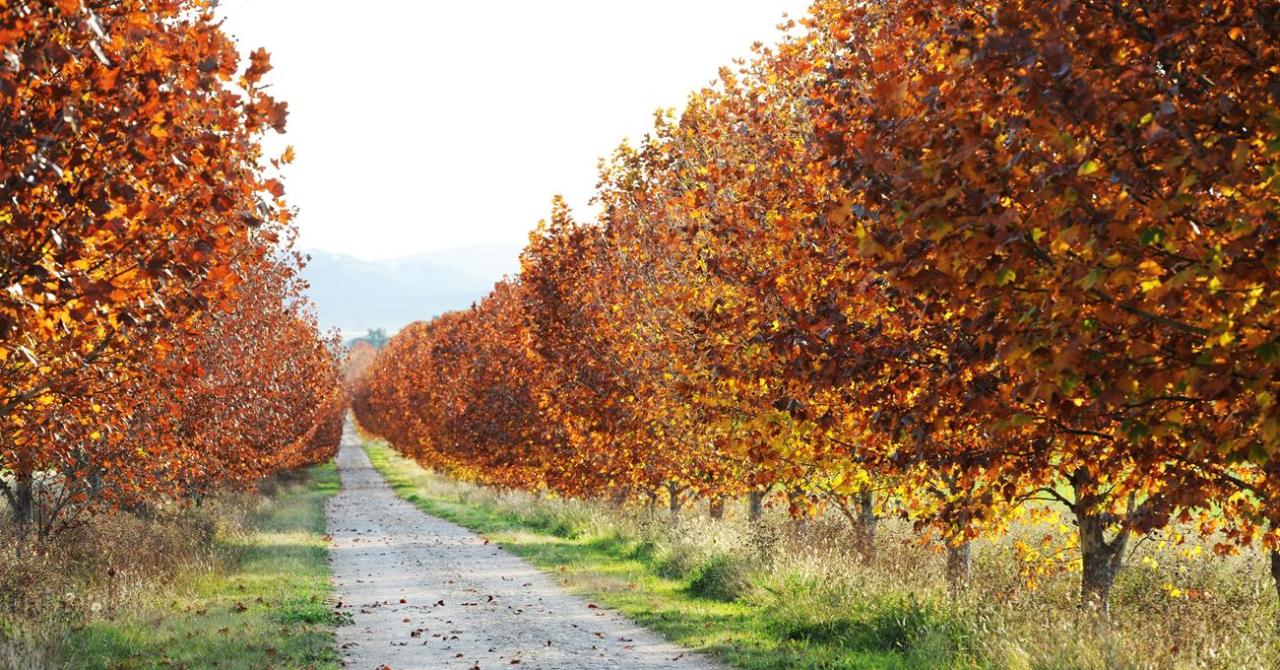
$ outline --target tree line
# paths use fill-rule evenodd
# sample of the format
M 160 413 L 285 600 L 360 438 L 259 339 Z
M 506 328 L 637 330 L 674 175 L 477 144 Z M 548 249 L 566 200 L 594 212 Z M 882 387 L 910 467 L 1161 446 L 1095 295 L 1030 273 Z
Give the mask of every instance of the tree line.
M 285 131 L 287 106 L 266 93 L 269 54 L 259 49 L 245 62 L 207 3 L 190 0 L 66 0 L 35 2 L 0 0 L 0 368 L 0 487 L 13 521 L 46 535 L 96 514 L 143 507 L 156 501 L 197 499 L 220 487 L 248 485 L 273 473 L 325 460 L 336 450 L 346 400 L 338 367 L 339 342 L 321 334 L 300 289 L 300 255 L 292 250 L 295 229 L 278 171 L 293 155 L 265 157 L 262 142 L 269 133 Z
M 1189 527 L 1221 553 L 1264 549 L 1280 589 L 1280 331 L 1280 6 L 1267 2 L 820 0 L 776 44 L 721 72 L 718 83 L 692 94 L 682 114 L 659 114 L 653 133 L 602 162 L 594 221 L 580 221 L 558 200 L 523 252 L 521 270 L 471 309 L 407 327 L 377 356 L 354 394 L 359 423 L 425 464 L 484 484 L 622 500 L 710 500 L 713 512 L 732 496 L 783 495 L 797 518 L 833 506 L 871 543 L 877 518 L 900 515 L 948 548 L 948 573 L 957 583 L 966 579 L 969 541 L 1002 533 L 1019 520 L 1062 513 L 1075 522 L 1066 546 L 1017 546 L 1026 561 L 1063 563 L 1081 572 L 1081 602 L 1105 608 L 1111 586 L 1135 537 Z

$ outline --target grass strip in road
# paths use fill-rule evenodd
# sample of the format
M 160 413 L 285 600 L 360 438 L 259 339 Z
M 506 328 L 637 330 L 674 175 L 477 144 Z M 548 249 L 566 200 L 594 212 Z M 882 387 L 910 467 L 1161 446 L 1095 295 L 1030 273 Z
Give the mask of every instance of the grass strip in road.
M 330 604 L 332 592 L 325 537 L 324 501 L 340 489 L 336 469 L 332 463 L 307 469 L 298 481 L 285 483 L 256 510 L 252 532 L 218 540 L 230 558 L 221 566 L 180 581 L 132 612 L 112 620 L 97 620 L 75 632 L 66 648 L 66 666 L 79 669 L 128 670 L 151 668 L 217 668 L 224 669 L 299 668 L 330 669 L 340 667 L 333 634 L 337 622 Z
M 660 558 L 647 551 L 643 544 L 614 534 L 578 533 L 548 520 L 493 503 L 483 495 L 470 495 L 447 480 L 426 470 L 379 442 L 366 442 L 366 450 L 375 466 L 398 495 L 426 512 L 471 529 L 554 576 L 569 591 L 622 612 L 632 620 L 685 647 L 708 654 L 740 668 L 755 670 L 776 670 L 795 668 L 849 669 L 899 669 L 940 667 L 939 658 L 890 650 L 871 637 L 839 635 L 810 635 L 797 640 L 781 634 L 768 609 L 740 600 L 726 600 L 699 593 L 697 577 L 672 577 Z

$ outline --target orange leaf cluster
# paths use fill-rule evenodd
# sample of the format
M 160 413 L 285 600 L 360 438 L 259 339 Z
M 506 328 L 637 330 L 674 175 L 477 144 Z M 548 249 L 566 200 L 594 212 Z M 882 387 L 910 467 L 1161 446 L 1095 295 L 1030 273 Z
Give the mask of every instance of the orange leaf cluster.
M 257 52 L 243 77 L 236 47 L 204 3 L 191 0 L 35 3 L 0 0 L 0 389 L 0 489 L 18 521 L 33 521 L 46 533 L 87 513 L 138 505 L 163 498 L 189 498 L 226 484 L 246 484 L 279 470 L 322 460 L 336 447 L 345 400 L 332 343 L 323 341 L 298 295 L 297 259 L 287 251 L 294 234 L 279 182 L 263 175 L 261 141 L 266 128 L 283 129 L 284 108 L 258 86 L 269 66 L 266 52 Z

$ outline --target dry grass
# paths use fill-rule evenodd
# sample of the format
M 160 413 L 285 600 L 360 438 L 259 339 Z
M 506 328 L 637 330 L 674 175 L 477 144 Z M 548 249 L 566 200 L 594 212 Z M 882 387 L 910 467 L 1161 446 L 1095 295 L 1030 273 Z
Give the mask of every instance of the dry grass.
M 273 491 L 287 481 L 267 481 L 259 493 L 228 492 L 206 499 L 199 505 L 172 504 L 154 506 L 140 512 L 99 516 L 44 540 L 6 522 L 0 523 L 0 650 L 0 667 L 17 669 L 62 667 L 65 647 L 88 624 L 132 620 L 154 609 L 157 595 L 176 582 L 218 570 L 234 562 L 243 539 L 252 529 L 253 516 L 269 506 Z
M 501 518 L 545 535 L 573 539 L 577 547 L 605 548 L 621 562 L 639 561 L 660 578 L 682 580 L 684 596 L 746 605 L 750 616 L 776 639 L 759 641 L 757 658 L 748 654 L 731 659 L 744 667 L 784 667 L 802 658 L 806 667 L 985 668 L 1103 670 L 1280 668 L 1280 605 L 1260 554 L 1210 558 L 1209 546 L 1200 551 L 1148 541 L 1137 544 L 1115 585 L 1109 622 L 1077 609 L 1078 576 L 1067 571 L 1041 576 L 1035 588 L 1028 587 L 1012 546 L 1017 539 L 1037 543 L 1046 535 L 1064 536 L 1058 525 L 1023 525 L 1004 538 L 975 542 L 970 587 L 957 596 L 946 589 L 942 551 L 923 544 L 908 524 L 883 520 L 877 539 L 877 560 L 869 566 L 859 559 L 848 524 L 834 515 L 795 525 L 774 510 L 758 523 L 747 523 L 744 509 L 735 509 L 726 520 L 712 520 L 698 510 L 673 519 L 666 512 L 487 490 L 432 475 L 413 476 L 411 485 L 423 501 L 435 501 L 446 514 L 451 503 L 486 511 L 479 526 Z M 588 576 L 578 582 L 587 591 L 617 591 L 619 579 L 605 574 L 593 590 Z M 769 660 L 780 645 L 787 645 L 788 661 Z M 811 646 L 813 655 L 794 654 L 796 644 Z M 502 531 L 503 542 L 520 544 L 519 537 Z M 383 467 L 406 471 L 382 454 Z
M 93 619 L 113 619 L 126 616 L 147 600 L 147 595 L 181 575 L 210 569 L 227 558 L 218 550 L 215 538 L 242 533 L 259 497 L 243 494 L 228 494 L 205 501 L 201 506 L 166 506 L 149 509 L 143 514 L 125 513 L 95 518 L 48 539 L 38 539 L 11 525 L 0 526 L 0 594 L 0 668 L 55 667 L 63 645 L 74 629 Z

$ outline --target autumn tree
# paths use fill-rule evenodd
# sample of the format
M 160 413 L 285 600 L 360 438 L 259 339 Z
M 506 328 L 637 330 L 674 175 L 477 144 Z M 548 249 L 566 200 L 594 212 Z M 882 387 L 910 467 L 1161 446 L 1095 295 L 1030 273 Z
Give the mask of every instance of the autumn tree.
M 561 203 L 530 240 L 516 288 L 502 295 L 504 318 L 524 316 L 520 338 L 489 309 L 450 316 L 432 325 L 484 339 L 456 357 L 394 361 L 397 337 L 380 358 L 371 396 L 411 394 L 414 379 L 452 380 L 499 352 L 531 370 L 520 391 L 538 403 L 522 435 L 547 485 L 577 495 L 604 495 L 621 486 L 666 487 L 673 504 L 686 489 L 708 497 L 779 488 L 787 491 L 796 515 L 818 504 L 836 505 L 869 539 L 878 515 L 899 514 L 946 543 L 954 581 L 963 582 L 970 539 L 1003 531 L 1011 517 L 1029 510 L 1064 510 L 1077 526 L 1066 550 L 1079 558 L 1082 603 L 1103 608 L 1133 537 L 1192 522 L 1225 553 L 1258 543 L 1271 551 L 1280 589 L 1280 458 L 1277 254 L 1280 13 L 1267 2 L 959 2 L 819 0 L 792 33 L 695 94 L 679 117 L 660 116 L 651 136 L 605 163 L 597 196 L 599 219 L 578 223 Z M 362 422 L 401 431 L 403 425 L 371 406 Z M 451 395 L 426 411 L 452 418 L 465 403 Z M 495 455 L 453 452 L 475 466 Z
M 1163 527 L 1178 510 L 1202 508 L 1220 499 L 1226 460 L 1268 461 L 1275 449 L 1274 410 L 1266 401 L 1276 372 L 1270 347 L 1275 271 L 1269 263 L 1276 193 L 1269 186 L 1275 162 L 1274 92 L 1259 84 L 1274 67 L 1276 16 L 1253 3 L 1067 3 L 1052 7 L 1031 3 L 900 3 L 862 7 L 826 3 L 819 15 L 843 46 L 833 61 L 831 79 L 815 87 L 813 98 L 828 108 L 817 131 L 847 175 L 850 197 L 839 216 L 880 278 L 938 308 L 931 320 L 982 333 L 970 362 L 991 374 L 981 399 L 993 427 L 1036 428 L 1037 437 L 1001 457 L 1039 474 L 1045 494 L 1061 498 L 1077 518 L 1085 600 L 1104 603 L 1130 534 Z
M 374 360 L 377 354 L 377 348 L 364 339 L 354 341 L 346 353 L 343 363 L 343 380 L 349 387 L 353 387 L 359 379 L 363 377 Z
M 182 467 L 213 464 L 202 457 L 168 459 L 184 444 L 151 442 L 140 424 L 194 425 L 184 401 L 201 384 L 200 356 L 254 356 L 239 346 L 249 342 L 280 353 L 313 342 L 330 358 L 313 325 L 284 305 L 298 298 L 288 286 L 294 266 L 279 259 L 292 234 L 291 213 L 283 202 L 281 181 L 266 174 L 260 142 L 267 131 L 284 129 L 286 106 L 265 93 L 261 78 L 271 69 L 266 51 L 256 51 L 242 70 L 236 47 L 206 3 L 187 0 L 104 2 L 77 1 L 35 3 L 0 2 L 0 298 L 0 473 L 0 486 L 18 522 L 37 521 L 47 532 L 60 511 L 116 496 L 148 492 L 159 479 L 176 482 L 193 475 Z M 321 458 L 342 408 L 330 389 L 316 392 L 337 402 L 323 418 L 309 411 L 298 428 L 316 438 L 303 457 L 262 455 L 261 465 L 241 473 L 233 468 L 256 460 L 241 452 L 210 471 L 238 481 Z M 279 319 L 301 319 L 281 332 L 299 340 L 282 346 L 252 330 L 249 298 L 264 301 Z M 218 420 L 245 417 L 243 406 L 220 404 Z M 305 394 L 328 379 L 321 374 L 297 392 Z M 156 389 L 164 392 L 153 406 L 140 401 Z M 219 384 L 250 383 L 245 376 Z M 254 450 L 291 440 L 253 445 Z

